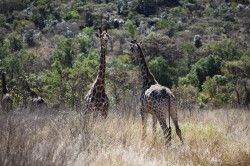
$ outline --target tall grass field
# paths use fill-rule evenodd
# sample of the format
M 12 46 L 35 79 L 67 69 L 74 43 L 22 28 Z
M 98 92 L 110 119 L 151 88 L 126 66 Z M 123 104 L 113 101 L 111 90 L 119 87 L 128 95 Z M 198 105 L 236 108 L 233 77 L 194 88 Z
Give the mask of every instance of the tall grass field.
M 94 121 L 87 123 L 81 113 L 75 112 L 39 113 L 38 112 L 30 113 L 23 111 L 0 115 L 0 165 L 68 165 L 72 166 L 83 165 L 142 165 L 204 165 L 250 165 L 250 112 L 242 110 L 233 110 L 219 109 L 221 110 L 199 111 L 195 111 L 191 114 L 184 111 L 179 111 L 179 116 L 180 124 L 183 134 L 185 142 L 183 146 L 173 130 L 173 134 L 172 145 L 169 147 L 165 146 L 162 131 L 158 123 L 156 140 L 152 134 L 152 121 L 148 119 L 147 132 L 147 138 L 142 141 L 141 136 L 142 130 L 140 116 L 134 116 L 120 115 L 114 112 L 110 113 L 106 120 L 100 118 Z

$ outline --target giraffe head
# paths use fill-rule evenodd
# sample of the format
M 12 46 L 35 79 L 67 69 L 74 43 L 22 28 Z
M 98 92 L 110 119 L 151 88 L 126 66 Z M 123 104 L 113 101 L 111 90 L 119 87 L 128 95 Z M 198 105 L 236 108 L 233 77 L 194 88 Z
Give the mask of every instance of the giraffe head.
M 112 37 L 107 33 L 107 29 L 106 27 L 103 31 L 102 28 L 99 28 L 99 34 L 97 34 L 97 37 L 99 37 L 101 41 L 101 46 L 104 48 L 106 48 L 108 44 L 109 41 L 112 41 Z
M 2 90 L 3 94 L 9 93 L 8 92 L 8 90 L 6 82 L 6 75 L 5 77 L 6 73 L 4 72 L 2 72 Z
M 140 56 L 142 52 L 140 45 L 141 45 L 141 42 L 139 43 L 138 44 L 136 40 L 132 40 L 129 44 L 130 44 L 130 49 L 135 59 L 138 59 Z

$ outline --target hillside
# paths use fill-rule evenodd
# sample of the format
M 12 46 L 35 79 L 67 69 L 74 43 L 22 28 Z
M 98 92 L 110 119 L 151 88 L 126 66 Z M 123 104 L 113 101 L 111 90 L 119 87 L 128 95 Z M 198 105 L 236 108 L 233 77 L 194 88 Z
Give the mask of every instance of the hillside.
M 182 106 L 186 108 L 185 103 L 194 103 L 200 107 L 211 105 L 218 107 L 226 105 L 237 106 L 249 106 L 249 65 L 250 15 L 249 2 L 244 0 L 235 2 L 219 0 L 213 1 L 186 0 L 180 1 L 175 0 L 169 1 L 155 1 L 151 0 L 145 1 L 106 1 L 60 0 L 52 1 L 48 0 L 24 1 L 9 0 L 0 2 L 1 11 L 0 18 L 1 70 L 6 72 L 10 83 L 9 88 L 15 99 L 15 105 L 17 106 L 24 102 L 20 80 L 27 79 L 35 91 L 48 100 L 51 105 L 63 102 L 65 106 L 78 108 L 88 87 L 95 77 L 98 64 L 98 52 L 100 44 L 98 38 L 94 35 L 98 27 L 107 27 L 113 39 L 108 56 L 108 90 L 114 99 L 114 104 L 119 104 L 118 99 L 122 97 L 112 93 L 115 91 L 125 93 L 132 90 L 137 91 L 140 85 L 136 83 L 136 87 L 131 86 L 138 81 L 136 64 L 131 61 L 128 41 L 135 39 L 143 43 L 142 48 L 147 56 L 150 69 L 161 84 L 174 88 Z M 195 94 L 190 101 L 186 101 L 188 93 L 179 96 L 177 91 L 184 91 Z

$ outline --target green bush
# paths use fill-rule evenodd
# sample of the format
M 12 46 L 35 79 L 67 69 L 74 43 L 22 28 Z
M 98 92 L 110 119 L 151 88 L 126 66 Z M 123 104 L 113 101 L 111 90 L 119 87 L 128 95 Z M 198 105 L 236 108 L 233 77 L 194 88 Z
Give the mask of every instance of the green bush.
M 177 27 L 177 26 L 176 22 L 172 19 L 162 19 L 156 23 L 156 27 L 159 29 L 176 29 Z
M 71 11 L 66 11 L 64 15 L 64 18 L 65 20 L 78 19 L 80 18 L 80 15 L 78 11 L 74 10 L 69 10 Z
M 130 20 L 127 20 L 125 23 L 125 29 L 130 33 L 132 38 L 134 38 L 137 32 L 136 30 L 136 26 L 134 22 Z
M 183 78 L 180 79 L 179 83 L 182 84 L 190 84 L 194 86 L 200 88 L 198 89 L 202 90 L 202 86 L 207 76 L 209 76 L 211 77 L 217 74 L 220 74 L 221 72 L 221 68 L 223 64 L 223 60 L 217 56 L 213 55 L 211 55 L 207 57 L 201 59 L 192 66 L 191 70 L 187 76 Z
M 208 96 L 207 97 L 212 104 L 217 107 L 220 107 L 229 103 L 232 101 L 232 97 L 233 87 L 232 85 L 225 76 L 217 75 L 213 76 L 215 77 L 207 77 L 202 87 L 203 91 L 202 92 L 204 96 Z
M 195 47 L 193 43 L 189 42 L 183 42 L 182 44 L 181 42 L 181 47 L 186 58 L 186 63 L 189 69 L 191 69 L 191 66 L 194 62 L 196 60 L 193 54 L 194 54 L 195 50 Z
M 45 21 L 46 23 L 46 16 L 43 14 L 37 11 L 36 10 L 32 16 L 31 20 L 34 22 L 35 26 L 39 28 L 39 29 L 43 29 L 46 25 Z
M 171 87 L 172 86 L 174 82 L 173 78 L 174 74 L 174 68 L 171 68 L 168 64 L 166 60 L 162 57 L 156 57 L 149 61 L 149 67 L 156 78 L 156 79 L 160 84 L 165 85 L 169 87 Z
M 28 74 L 33 72 L 35 68 L 34 67 L 34 55 L 25 51 L 21 50 L 22 51 L 15 52 L 11 54 L 10 54 L 0 61 L 0 64 L 3 69 L 13 77 L 15 77 L 17 78 L 25 74 Z
M 92 40 L 91 36 L 93 33 L 93 28 L 87 27 L 82 30 L 83 31 L 81 35 L 78 37 L 78 41 L 80 45 L 80 52 L 87 54 L 91 47 L 93 43 L 92 44 Z
M 224 60 L 235 60 L 240 59 L 241 55 L 242 55 L 242 51 L 240 50 L 239 45 L 236 44 L 239 42 L 230 39 L 226 39 L 226 40 L 219 41 L 217 42 L 213 42 L 209 44 L 205 45 L 205 51 L 210 52 L 210 53 L 218 56 Z
M 13 52 L 21 50 L 23 47 L 22 38 L 20 34 L 16 32 L 14 32 L 8 35 L 8 39 L 9 49 Z
M 180 6 L 172 8 L 169 9 L 169 13 L 173 15 L 174 16 L 182 16 L 188 14 L 188 13 L 187 9 L 184 8 Z
M 50 3 L 51 0 L 36 0 L 34 4 L 35 6 L 39 6 L 46 5 L 46 4 Z
M 76 58 L 77 50 L 75 48 L 76 46 L 74 44 L 74 40 L 70 38 L 63 38 L 59 39 L 62 40 L 58 43 L 58 47 L 54 54 L 54 59 L 59 61 L 63 67 L 72 67 L 74 62 L 75 56 Z

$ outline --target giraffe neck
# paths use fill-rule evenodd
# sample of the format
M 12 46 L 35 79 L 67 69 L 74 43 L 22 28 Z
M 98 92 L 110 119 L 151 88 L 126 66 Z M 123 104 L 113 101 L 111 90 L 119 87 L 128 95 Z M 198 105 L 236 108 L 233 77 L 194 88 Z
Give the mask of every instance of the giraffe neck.
M 102 87 L 103 87 L 104 90 L 105 78 L 105 74 L 106 64 L 106 60 L 107 46 L 102 44 L 101 42 L 100 59 L 100 63 L 98 73 L 96 80 L 95 86 Z
M 145 57 L 140 47 L 139 46 L 139 51 L 138 60 L 141 73 L 142 80 L 143 84 L 143 90 L 144 90 L 148 89 L 151 85 L 156 84 L 157 84 L 157 82 L 154 77 L 152 73 L 150 71 L 146 62 Z
M 7 94 L 8 92 L 7 86 L 6 83 L 5 75 L 6 74 L 2 73 L 2 90 L 3 94 Z

